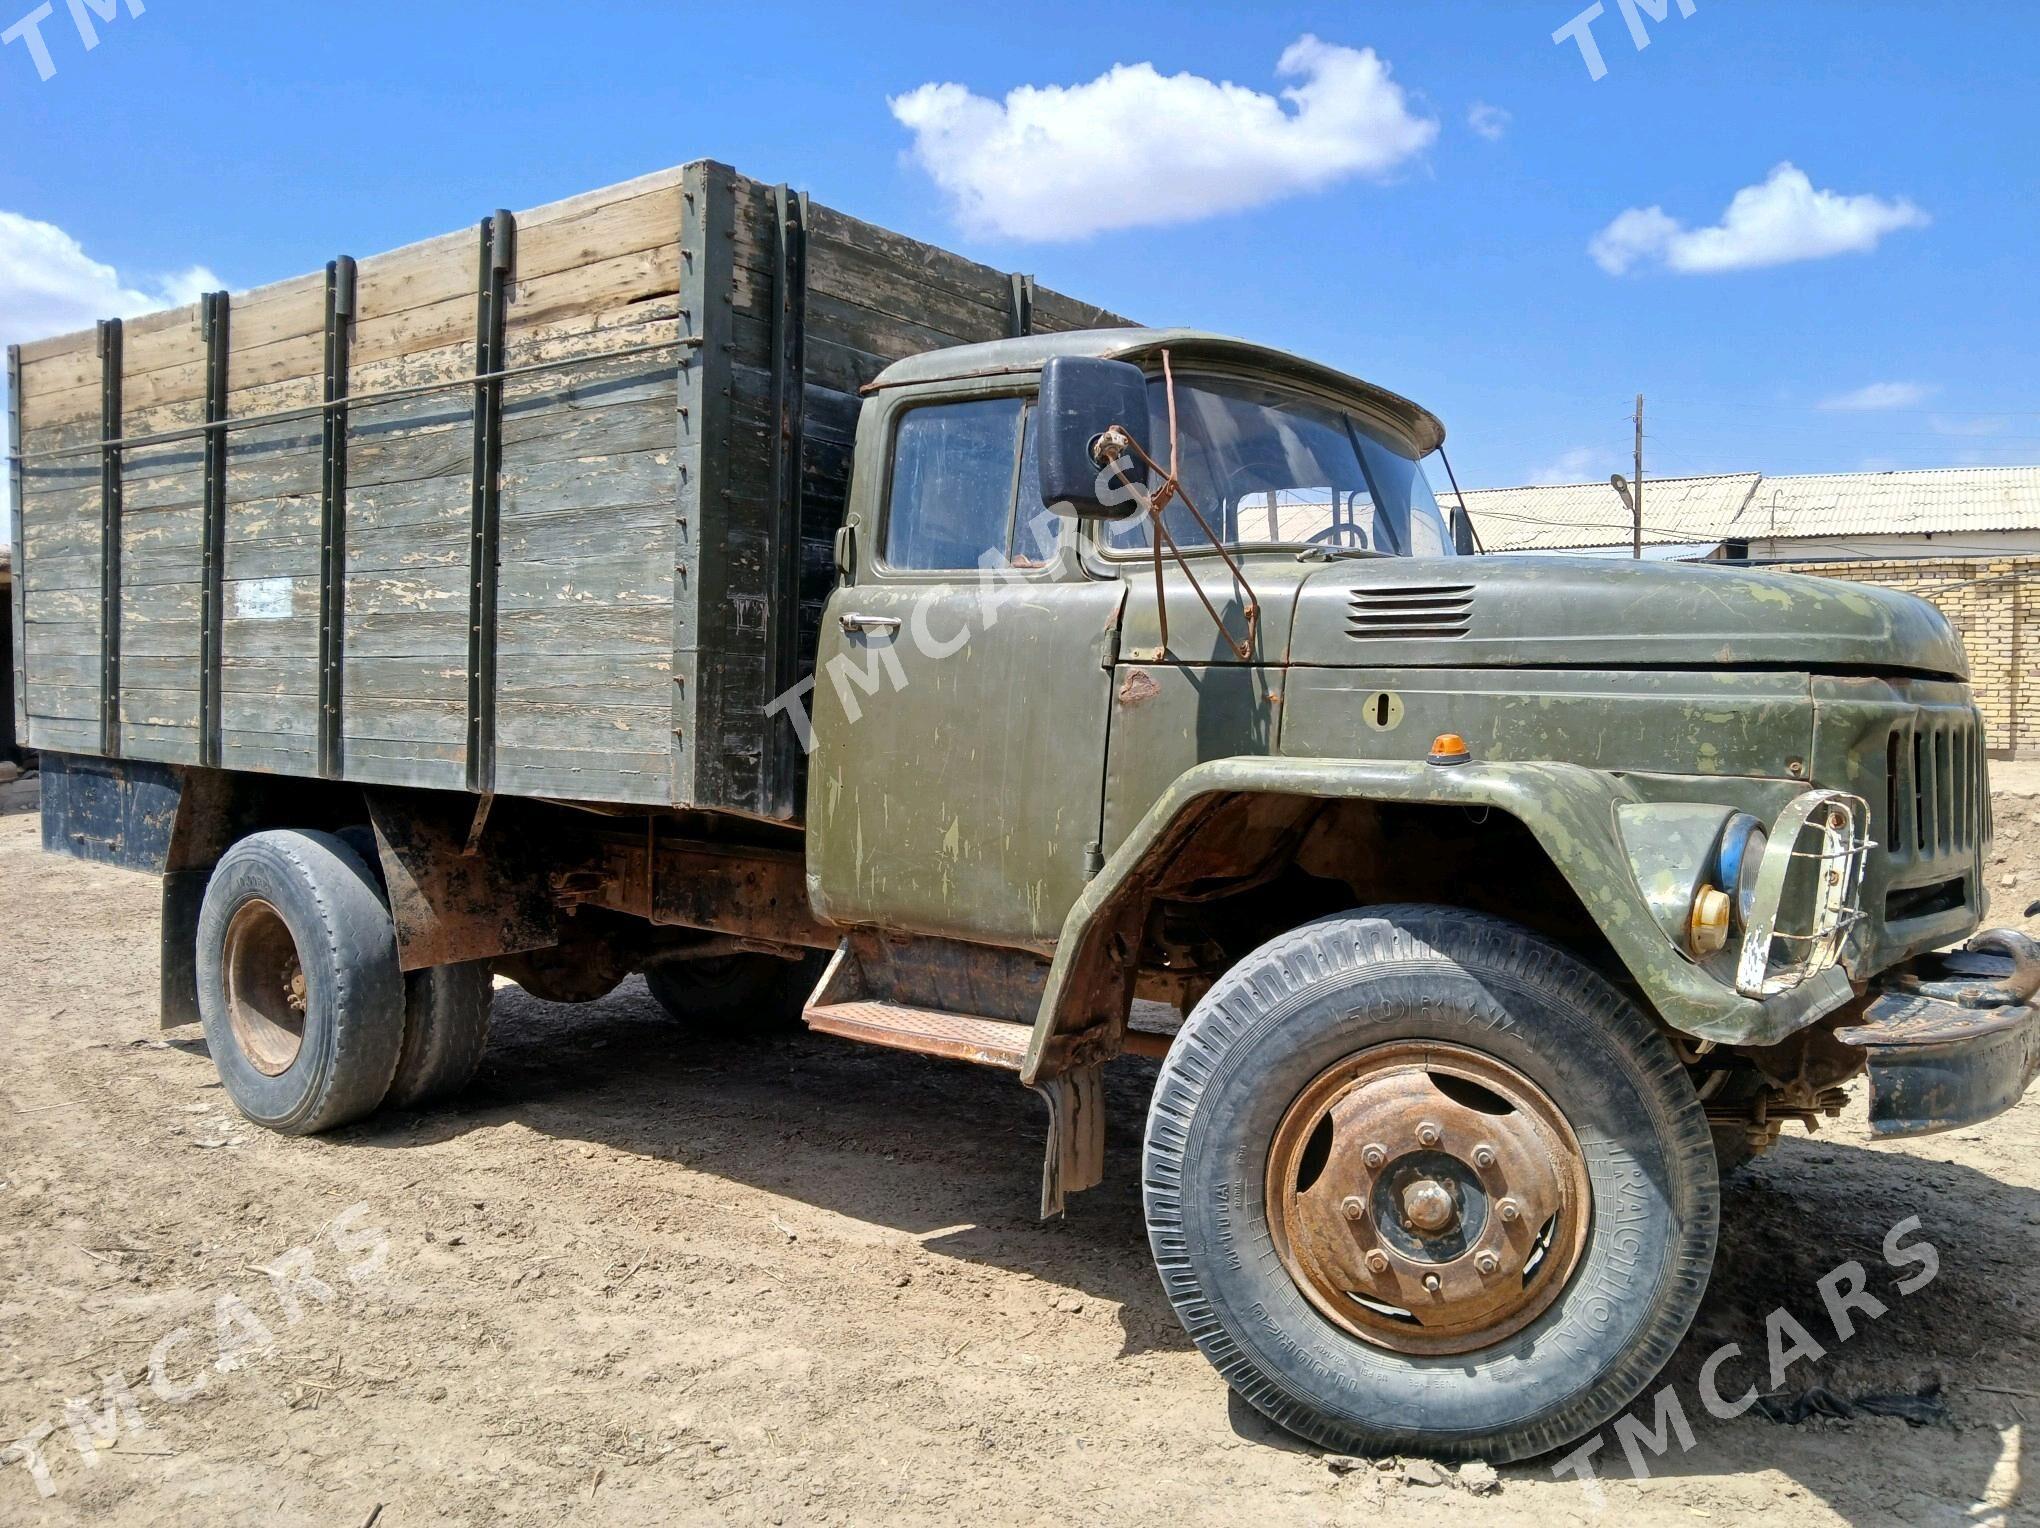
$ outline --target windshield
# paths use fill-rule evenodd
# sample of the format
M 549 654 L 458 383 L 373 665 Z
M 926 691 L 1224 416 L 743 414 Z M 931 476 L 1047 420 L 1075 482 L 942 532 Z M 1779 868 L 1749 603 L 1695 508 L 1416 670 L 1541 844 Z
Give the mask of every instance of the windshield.
M 1342 411 L 1259 384 L 1231 378 L 1177 376 L 1175 385 L 1180 439 L 1179 479 L 1185 492 L 1226 545 L 1314 546 L 1408 556 L 1451 556 L 1451 538 L 1420 464 Z M 1168 404 L 1164 384 L 1158 378 L 1149 383 L 1150 451 L 1165 463 L 1168 449 Z M 1151 523 L 1145 515 L 1104 528 L 1105 545 L 1114 551 L 1147 550 L 1151 544 Z M 1187 506 L 1178 501 L 1163 511 L 1168 532 L 1185 550 L 1212 543 Z

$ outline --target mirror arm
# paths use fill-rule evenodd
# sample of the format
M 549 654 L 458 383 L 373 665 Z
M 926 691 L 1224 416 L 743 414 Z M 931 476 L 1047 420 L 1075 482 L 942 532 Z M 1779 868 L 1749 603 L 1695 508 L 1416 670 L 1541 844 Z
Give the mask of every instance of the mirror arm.
M 1152 493 L 1142 494 L 1135 488 L 1150 518 L 1160 643 L 1159 658 L 1167 659 L 1169 645 L 1162 554 L 1165 544 L 1218 630 L 1240 662 L 1250 660 L 1258 633 L 1259 602 L 1238 563 L 1182 486 L 1178 477 L 1179 443 L 1176 400 L 1170 354 L 1165 348 L 1161 353 L 1169 415 L 1170 464 L 1166 472 L 1117 424 L 1099 437 L 1100 448 L 1114 449 L 1113 461 L 1127 449 L 1163 481 Z M 1179 546 L 1163 522 L 1162 513 L 1175 498 L 1180 500 L 1223 560 L 1237 592 L 1244 596 L 1243 606 L 1248 634 L 1243 641 L 1234 639 Z
M 1466 505 L 1448 456 L 1441 441 L 1437 450 L 1448 476 L 1458 507 L 1459 516 L 1466 528 L 1467 535 L 1476 553 L 1484 553 L 1484 548 L 1481 544 L 1475 523 Z

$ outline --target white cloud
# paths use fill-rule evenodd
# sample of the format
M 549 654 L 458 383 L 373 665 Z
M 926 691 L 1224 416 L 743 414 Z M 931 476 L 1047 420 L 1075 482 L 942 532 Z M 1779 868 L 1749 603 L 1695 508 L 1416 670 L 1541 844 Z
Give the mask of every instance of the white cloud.
M 0 210 L 0 344 L 18 344 L 91 327 L 98 319 L 132 316 L 162 308 L 181 306 L 224 284 L 202 265 L 138 284 L 88 255 L 78 241 L 57 226 Z M 0 516 L 0 533 L 11 534 L 11 503 Z M 5 402 L 5 382 L 0 379 L 0 404 Z
M 888 101 L 894 116 L 914 134 L 913 157 L 948 195 L 964 225 L 981 234 L 1028 240 L 1079 239 L 1106 230 L 1179 223 L 1260 206 L 1357 176 L 1381 179 L 1434 142 L 1439 123 L 1415 113 L 1384 60 L 1370 49 L 1354 50 L 1305 35 L 1281 54 L 1276 73 L 1300 81 L 1274 95 L 1188 73 L 1163 76 L 1149 62 L 1115 66 L 1091 82 L 1070 86 L 1020 86 L 996 102 L 955 83 L 928 83 Z
M 1944 436 L 1977 437 L 1993 435 L 2003 432 L 2006 422 L 2003 416 L 1985 414 L 1960 417 L 1933 416 L 1928 423 L 1935 432 Z
M 1477 100 L 1467 111 L 1467 124 L 1476 135 L 1489 141 L 1498 141 L 1505 135 L 1512 121 L 1512 114 L 1505 109 Z
M 1755 268 L 1872 250 L 1891 231 L 1926 225 L 1929 216 L 1907 199 L 1885 200 L 1873 195 L 1849 195 L 1814 188 L 1806 174 L 1789 163 L 1780 163 L 1763 183 L 1737 191 L 1718 225 L 1690 229 L 1656 206 L 1626 210 L 1591 240 L 1588 251 L 1603 270 L 1619 276 L 1641 263 L 1656 260 L 1675 273 L 1702 274 Z
M 1824 411 L 1847 412 L 1869 412 L 1915 408 L 1936 390 L 1926 385 L 1912 382 L 1876 382 L 1822 401 L 1816 406 Z
M 1544 466 L 1532 472 L 1527 481 L 1532 486 L 1547 486 L 1607 481 L 1612 472 L 1623 469 L 1625 465 L 1611 452 L 1603 448 L 1579 447 L 1565 452 Z
M 54 225 L 0 210 L 0 340 L 13 344 L 87 328 L 100 318 L 125 317 L 195 301 L 200 293 L 223 286 L 218 277 L 201 265 L 138 284 L 108 265 L 91 258 L 75 238 Z

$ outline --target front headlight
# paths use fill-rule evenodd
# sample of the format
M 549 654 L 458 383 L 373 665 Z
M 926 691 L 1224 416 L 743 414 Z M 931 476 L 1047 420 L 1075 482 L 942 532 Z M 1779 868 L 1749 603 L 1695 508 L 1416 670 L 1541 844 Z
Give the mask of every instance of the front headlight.
M 1738 813 L 1726 824 L 1717 856 L 1716 882 L 1731 895 L 1738 929 L 1749 925 L 1755 906 L 1757 877 L 1768 843 L 1768 835 L 1761 820 L 1746 813 Z

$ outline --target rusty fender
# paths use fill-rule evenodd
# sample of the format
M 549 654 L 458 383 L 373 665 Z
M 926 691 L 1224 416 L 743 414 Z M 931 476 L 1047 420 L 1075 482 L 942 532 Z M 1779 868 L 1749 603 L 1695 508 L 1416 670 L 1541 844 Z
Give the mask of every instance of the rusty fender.
M 1616 808 L 1644 799 L 1617 777 L 1576 765 L 1546 762 L 1482 763 L 1444 769 L 1420 762 L 1235 757 L 1205 762 L 1188 770 L 1169 787 L 1084 891 L 1065 920 L 1021 1078 L 1035 1082 L 1056 1038 L 1111 1036 L 1122 1023 L 1131 991 L 1131 967 L 1152 890 L 1174 854 L 1213 807 L 1226 798 L 1253 794 L 1493 809 L 1520 820 L 1577 894 L 1657 1014 L 1670 1027 L 1697 1038 L 1732 1044 L 1772 1044 L 1845 1003 L 1854 995 L 1844 971 L 1836 966 L 1783 995 L 1760 1001 L 1744 997 L 1694 964 L 1667 936 L 1651 909 L 1617 833 Z

